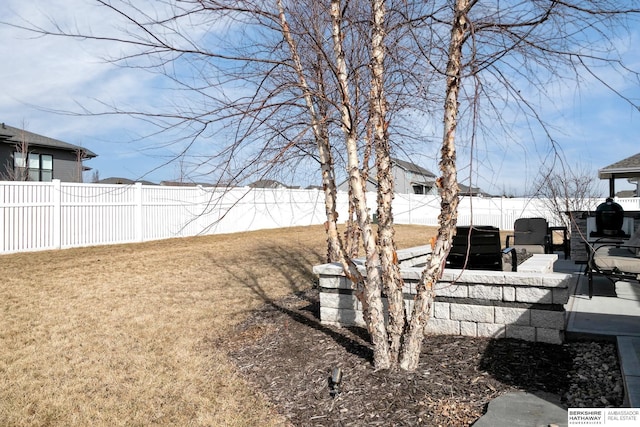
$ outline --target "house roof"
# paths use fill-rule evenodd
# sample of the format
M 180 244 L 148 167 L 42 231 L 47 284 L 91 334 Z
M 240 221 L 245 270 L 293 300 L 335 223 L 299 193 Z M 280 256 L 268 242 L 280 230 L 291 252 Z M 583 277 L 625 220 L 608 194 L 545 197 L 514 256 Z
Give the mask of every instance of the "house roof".
M 634 155 L 619 161 L 599 170 L 598 175 L 600 179 L 625 178 L 629 178 L 640 177 L 640 153 Z
M 128 178 L 118 177 L 111 177 L 107 178 L 101 179 L 96 183 L 101 184 L 115 184 L 130 185 L 139 182 L 145 185 L 157 185 L 152 182 L 144 180 L 133 180 Z
M 460 194 L 466 196 L 482 196 L 491 197 L 491 195 L 487 193 L 486 193 L 481 189 L 478 187 L 470 187 L 464 184 L 460 183 L 458 185 Z
M 436 175 L 430 171 L 426 169 L 411 162 L 402 160 L 395 158 L 391 158 L 392 163 L 393 162 L 403 169 L 410 172 L 425 176 L 432 178 L 436 178 Z
M 262 179 L 257 181 L 256 181 L 248 185 L 251 188 L 292 188 L 278 181 L 270 179 Z
M 10 126 L 3 123 L 0 126 L 0 143 L 14 144 L 19 144 L 25 139 L 29 145 L 43 147 L 55 148 L 67 151 L 80 152 L 82 153 L 84 159 L 88 159 L 96 157 L 98 155 L 85 148 L 58 140 L 37 134 L 21 129 Z

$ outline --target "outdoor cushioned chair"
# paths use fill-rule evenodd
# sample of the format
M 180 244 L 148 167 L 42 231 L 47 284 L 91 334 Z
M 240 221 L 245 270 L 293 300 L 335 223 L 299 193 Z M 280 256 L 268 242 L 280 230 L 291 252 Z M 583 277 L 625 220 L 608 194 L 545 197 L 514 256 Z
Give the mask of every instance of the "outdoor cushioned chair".
M 519 250 L 524 249 L 526 252 L 534 254 L 545 254 L 552 253 L 552 243 L 548 223 L 545 218 L 520 218 L 515 221 L 514 226 L 514 234 L 507 236 L 506 242 L 506 246 L 515 248 Z
M 592 243 L 587 243 L 587 249 L 589 256 L 585 272 L 588 276 L 589 299 L 593 297 L 593 275 L 601 275 L 614 282 L 618 280 L 631 280 L 640 282 L 640 227 L 629 241 L 625 242 L 602 239 Z
M 501 249 L 500 233 L 498 228 L 490 226 L 475 226 L 471 227 L 456 227 L 456 235 L 454 236 L 451 249 L 447 258 L 445 266 L 449 268 L 476 270 L 484 270 L 503 271 L 503 254 L 511 254 L 512 260 L 512 271 L 516 271 L 517 267 L 517 257 L 516 252 L 513 248 Z

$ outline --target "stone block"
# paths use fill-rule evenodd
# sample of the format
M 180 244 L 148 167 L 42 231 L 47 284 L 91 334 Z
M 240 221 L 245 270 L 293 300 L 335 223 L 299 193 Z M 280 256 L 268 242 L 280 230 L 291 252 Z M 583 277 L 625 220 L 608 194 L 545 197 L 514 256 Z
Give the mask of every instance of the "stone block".
M 490 323 L 494 323 L 494 307 L 490 306 L 483 306 L 467 304 L 451 304 L 450 309 L 450 316 L 452 320 L 476 322 Z
M 542 286 L 543 282 L 542 275 L 537 273 L 506 272 L 506 283 L 511 285 L 518 286 Z
M 552 290 L 550 289 L 534 287 L 516 287 L 516 302 L 527 302 L 532 303 L 551 304 L 553 301 L 552 294 Z
M 438 282 L 435 286 L 435 294 L 438 296 L 448 297 L 463 298 L 468 298 L 468 287 L 466 284 L 456 283 L 442 282 Z
M 320 318 L 322 323 L 335 324 L 343 326 L 365 326 L 363 316 L 361 311 L 343 309 L 320 307 Z
M 553 303 L 556 304 L 561 304 L 563 305 L 568 303 L 570 295 L 570 293 L 569 289 L 563 288 L 559 289 L 552 289 L 552 295 Z
M 532 341 L 532 342 L 536 340 L 536 328 L 530 326 L 510 325 L 506 325 L 506 338 L 510 338 L 519 339 L 527 341 Z
M 525 308 L 503 307 L 495 307 L 495 323 L 497 324 L 512 325 L 510 324 L 519 325 L 523 325 L 530 326 L 530 315 L 529 310 Z
M 550 273 L 542 275 L 543 283 L 543 287 L 564 288 L 569 288 L 572 280 L 575 280 L 573 274 L 563 273 Z
M 401 275 L 403 279 L 403 280 L 414 281 L 412 282 L 417 282 L 421 279 L 422 269 L 420 268 L 413 267 L 409 267 L 407 268 L 402 268 L 401 271 Z
M 503 296 L 503 301 L 508 302 L 514 302 L 516 298 L 515 288 L 511 286 L 504 286 L 502 290 Z
M 465 283 L 481 284 L 500 285 L 507 283 L 505 279 L 505 273 L 501 271 L 470 270 L 465 270 L 462 274 L 458 281 Z
M 343 270 L 342 266 L 338 263 L 328 263 L 326 264 L 317 265 L 313 267 L 313 273 L 319 276 L 343 276 Z
M 538 310 L 533 309 L 531 312 L 531 326 L 542 328 L 561 330 L 565 330 L 566 319 L 564 311 L 560 311 Z
M 502 286 L 480 285 L 469 285 L 468 292 L 469 298 L 478 299 L 489 300 L 502 301 Z
M 506 335 L 506 327 L 507 326 L 493 323 L 477 323 L 477 336 L 481 337 L 500 338 L 504 338 Z
M 477 323 L 475 322 L 467 322 L 463 321 L 461 322 L 460 323 L 460 335 L 467 336 L 476 337 L 477 335 Z
M 433 316 L 434 318 L 443 319 L 450 319 L 450 303 L 446 302 L 444 302 L 436 301 L 433 307 L 434 308 L 433 312 Z
M 407 319 L 410 320 L 414 305 L 415 305 L 413 299 L 407 299 L 405 298 L 404 302 L 405 312 Z
M 340 317 L 340 310 L 336 308 L 324 307 L 320 307 L 320 318 L 322 323 L 340 323 L 341 318 Z M 355 310 L 353 317 L 355 320 Z M 350 326 L 353 325 L 353 322 L 348 325 Z
M 558 256 L 555 254 L 535 254 L 535 256 L 528 259 L 521 264 L 518 268 L 518 272 L 537 273 L 541 273 L 539 274 L 550 272 L 553 270 L 553 263 L 557 260 Z
M 325 292 L 320 292 L 319 296 L 320 302 L 321 307 L 350 309 L 358 310 L 362 310 L 361 304 L 354 295 L 349 295 L 341 294 Z
M 416 281 L 408 280 L 405 279 L 403 285 L 403 293 L 411 295 L 415 295 L 416 293 L 416 289 L 417 283 Z
M 335 289 L 340 288 L 344 286 L 345 278 L 341 276 L 327 276 L 321 275 L 319 279 L 319 284 L 321 288 Z
M 562 344 L 564 341 L 564 332 L 556 329 L 536 328 L 536 341 L 541 342 L 552 344 Z
M 440 334 L 445 335 L 460 335 L 460 322 L 455 321 L 451 320 L 431 318 L 428 322 L 424 330 L 425 334 L 429 334 L 436 335 Z
M 423 245 L 407 248 L 397 250 L 397 256 L 398 260 L 403 261 L 413 260 L 413 259 L 422 257 L 426 257 L 432 250 L 430 245 Z

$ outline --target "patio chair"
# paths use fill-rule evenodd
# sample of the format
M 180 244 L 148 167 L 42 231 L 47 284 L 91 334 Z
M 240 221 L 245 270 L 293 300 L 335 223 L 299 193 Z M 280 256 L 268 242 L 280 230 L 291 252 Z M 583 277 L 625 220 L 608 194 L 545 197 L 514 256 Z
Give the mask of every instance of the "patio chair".
M 512 260 L 512 271 L 517 271 L 517 256 L 516 252 L 513 248 L 501 249 L 500 233 L 498 228 L 490 226 L 475 226 L 471 227 L 456 227 L 456 235 L 454 236 L 451 249 L 447 258 L 445 266 L 449 268 L 476 270 L 484 270 L 503 271 L 503 254 L 511 254 Z
M 547 254 L 552 253 L 552 241 L 548 223 L 545 218 L 519 218 L 514 223 L 514 234 L 506 237 L 506 246 L 515 248 L 518 250 L 524 249 L 526 252 L 536 254 Z
M 588 277 L 588 286 L 589 298 L 591 299 L 593 295 L 593 279 L 594 275 L 604 276 L 613 283 L 619 280 L 632 281 L 640 282 L 640 237 L 626 242 L 620 241 L 613 241 L 610 239 L 600 239 L 591 243 L 586 243 L 587 251 L 589 255 L 585 272 Z M 636 231 L 636 237 L 640 233 Z

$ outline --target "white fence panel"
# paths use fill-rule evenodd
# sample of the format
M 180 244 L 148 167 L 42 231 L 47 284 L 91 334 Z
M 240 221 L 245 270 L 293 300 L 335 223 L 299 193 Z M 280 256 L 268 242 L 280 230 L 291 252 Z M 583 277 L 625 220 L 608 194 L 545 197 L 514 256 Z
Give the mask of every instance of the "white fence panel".
M 29 182 L 0 182 L 0 253 L 5 253 L 95 245 L 136 242 L 202 234 L 231 233 L 261 229 L 320 224 L 326 221 L 323 192 L 316 190 L 180 187 L 133 185 L 118 185 L 63 183 L 57 180 L 51 183 Z M 560 220 L 551 214 L 542 200 L 532 199 L 479 198 L 464 198 L 460 200 L 458 225 L 492 225 L 505 230 L 511 230 L 516 218 L 540 216 L 547 218 L 551 225 L 560 225 Z M 394 201 L 394 221 L 399 224 L 416 224 L 436 226 L 440 207 L 439 197 L 396 193 Z M 338 192 L 338 213 L 340 222 L 346 221 L 348 210 L 347 192 Z M 625 210 L 640 211 L 640 198 L 617 199 Z M 367 193 L 367 202 L 371 216 L 376 213 L 376 193 Z M 593 200 L 592 207 L 596 206 L 605 199 Z
M 136 228 L 133 222 L 136 214 L 136 186 L 66 183 L 62 183 L 60 187 L 60 200 L 61 234 L 60 247 L 64 248 L 80 246 L 123 243 L 136 241 Z
M 40 183 L 26 182 L 20 182 L 9 186 L 2 186 L 1 196 L 2 206 L 0 217 L 2 221 L 2 235 L 1 240 L 3 252 L 12 252 L 36 250 L 43 248 L 54 248 L 56 244 L 53 240 L 54 230 L 54 211 L 53 185 L 40 185 Z

